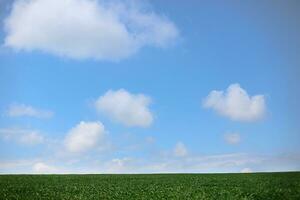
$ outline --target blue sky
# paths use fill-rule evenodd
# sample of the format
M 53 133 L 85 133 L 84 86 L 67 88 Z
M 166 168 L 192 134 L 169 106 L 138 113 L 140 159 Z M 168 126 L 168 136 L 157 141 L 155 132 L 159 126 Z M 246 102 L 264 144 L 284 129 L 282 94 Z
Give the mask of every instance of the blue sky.
M 34 1 L 2 1 L 0 3 L 1 20 L 0 77 L 0 173 L 120 173 L 185 172 L 235 172 L 300 170 L 299 131 L 300 72 L 298 55 L 300 50 L 299 2 L 290 0 L 285 2 L 255 1 L 216 3 L 201 1 L 186 3 L 175 1 L 95 1 L 83 0 L 55 1 L 44 0 Z

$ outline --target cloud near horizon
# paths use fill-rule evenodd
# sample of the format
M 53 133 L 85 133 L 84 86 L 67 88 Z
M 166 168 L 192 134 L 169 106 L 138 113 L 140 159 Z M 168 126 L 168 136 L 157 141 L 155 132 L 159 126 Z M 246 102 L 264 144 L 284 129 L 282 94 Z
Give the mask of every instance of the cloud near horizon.
M 263 118 L 265 114 L 266 109 L 265 96 L 261 95 L 249 96 L 246 90 L 242 89 L 239 84 L 233 84 L 228 87 L 226 91 L 220 91 L 214 90 L 204 99 L 203 104 L 203 108 L 211 109 L 215 111 L 219 114 L 228 118 L 234 121 L 242 121 L 251 122 L 259 120 Z
M 148 6 L 144 3 L 137 1 L 114 1 L 110 2 L 104 1 L 80 0 L 68 0 L 64 1 L 58 0 L 17 0 L 13 3 L 12 10 L 5 20 L 5 29 L 6 35 L 4 45 L 17 50 L 31 51 L 38 50 L 56 55 L 77 59 L 86 59 L 90 58 L 98 60 L 118 60 L 126 58 L 138 52 L 142 47 L 149 46 L 164 48 L 171 45 L 179 37 L 179 32 L 175 24 L 164 16 L 156 13 Z
M 34 164 L 32 168 L 32 172 L 38 174 L 52 174 L 56 173 L 55 174 L 60 173 L 60 172 L 56 167 L 48 165 L 48 164 L 42 162 L 38 162 Z
M 68 160 L 57 160 L 53 157 L 40 159 L 26 160 L 0 160 L 0 173 L 5 174 L 9 173 L 13 174 L 17 173 L 30 174 L 34 173 L 45 174 L 53 173 L 60 174 L 87 174 L 94 173 L 101 174 L 112 173 L 116 174 L 121 173 L 217 173 L 224 172 L 222 173 L 243 172 L 241 173 L 258 172 L 293 171 L 299 171 L 299 154 L 275 155 L 271 156 L 240 153 L 236 153 L 232 154 L 215 154 L 209 155 L 199 154 L 189 155 L 185 157 L 173 157 L 169 155 L 161 156 L 161 155 L 150 158 L 132 157 L 118 157 L 96 160 L 93 158 L 84 160 L 76 164 L 70 164 Z

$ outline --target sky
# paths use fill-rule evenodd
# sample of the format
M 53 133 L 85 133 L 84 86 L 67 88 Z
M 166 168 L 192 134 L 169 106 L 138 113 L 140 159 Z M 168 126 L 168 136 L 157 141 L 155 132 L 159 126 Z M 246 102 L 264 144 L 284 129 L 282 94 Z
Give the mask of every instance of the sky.
M 229 1 L 223 2 L 154 0 L 145 1 L 93 0 L 0 0 L 0 156 L 0 174 L 21 173 L 187 173 L 253 172 L 276 171 L 300 171 L 300 106 L 300 61 L 299 57 L 300 49 L 300 2 L 296 0 L 280 1 Z

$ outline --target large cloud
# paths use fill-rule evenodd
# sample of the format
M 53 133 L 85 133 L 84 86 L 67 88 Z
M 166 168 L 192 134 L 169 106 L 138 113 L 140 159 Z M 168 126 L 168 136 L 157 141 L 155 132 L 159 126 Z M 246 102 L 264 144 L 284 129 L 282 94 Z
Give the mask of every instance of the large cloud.
M 30 51 L 35 50 L 40 50 L 61 56 L 66 56 L 71 58 L 80 59 L 91 58 L 105 60 L 118 60 L 129 56 L 135 53 L 143 46 L 148 46 L 165 47 L 172 43 L 178 36 L 178 31 L 175 25 L 169 20 L 163 16 L 160 16 L 150 9 L 137 1 L 114 1 L 109 3 L 105 1 L 83 0 L 16 0 L 10 13 L 5 22 L 5 29 L 7 34 L 5 40 L 5 45 L 14 49 Z
M 239 84 L 233 84 L 228 87 L 226 92 L 222 91 L 218 91 L 214 90 L 204 99 L 203 104 L 204 108 L 210 108 L 214 110 L 221 115 L 228 117 L 232 120 L 237 121 L 255 121 L 260 119 L 264 116 L 266 108 L 265 99 L 264 95 L 256 95 L 251 97 L 245 90 L 241 88 Z
M 64 143 L 67 150 L 72 153 L 82 153 L 87 151 L 97 146 L 102 141 L 103 141 L 105 134 L 105 130 L 103 124 L 100 122 L 86 122 L 82 121 L 69 131 L 65 139 Z
M 7 115 L 11 117 L 23 117 L 23 116 L 39 118 L 49 118 L 53 116 L 54 114 L 52 111 L 35 108 L 29 105 L 21 104 L 11 104 L 8 109 L 7 111 Z
M 152 124 L 153 118 L 151 113 L 148 107 L 151 101 L 149 97 L 142 94 L 132 94 L 123 89 L 121 89 L 116 91 L 110 90 L 103 95 L 104 96 L 99 97 L 95 104 L 97 111 L 102 112 L 114 120 L 123 124 L 127 126 L 135 126 L 146 127 Z

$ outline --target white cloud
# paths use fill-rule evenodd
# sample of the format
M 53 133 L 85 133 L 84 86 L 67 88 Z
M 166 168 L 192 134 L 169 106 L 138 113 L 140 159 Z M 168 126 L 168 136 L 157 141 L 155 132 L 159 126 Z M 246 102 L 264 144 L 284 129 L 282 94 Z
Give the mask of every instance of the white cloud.
M 34 130 L 24 129 L 12 128 L 8 128 L 10 129 L 0 129 L 0 134 L 1 138 L 7 141 L 14 141 L 20 144 L 27 145 L 35 145 L 43 143 L 45 140 L 44 136 L 38 131 Z
M 98 112 L 102 112 L 112 119 L 123 124 L 127 126 L 136 126 L 145 127 L 150 126 L 153 120 L 152 114 L 148 107 L 151 102 L 151 100 L 149 97 L 142 94 L 132 94 L 123 89 L 121 89 L 116 91 L 110 90 L 103 95 L 99 97 L 95 104 L 96 108 Z
M 104 167 L 103 172 L 108 173 L 123 173 L 129 170 L 130 170 L 130 165 L 133 160 L 130 158 L 126 157 L 124 158 L 115 158 L 107 162 L 106 162 Z
M 241 171 L 241 173 L 249 173 L 253 172 L 251 168 L 243 168 Z
M 245 90 L 241 88 L 239 84 L 233 84 L 228 87 L 227 92 L 221 91 L 212 91 L 204 100 L 202 105 L 206 108 L 210 108 L 214 110 L 221 115 L 228 117 L 232 120 L 237 121 L 255 121 L 260 119 L 264 116 L 266 108 L 265 99 L 264 95 L 256 95 L 251 97 Z
M 262 165 L 263 158 L 259 157 L 245 154 L 222 154 L 218 155 L 206 155 L 208 156 L 200 155 L 190 155 L 175 157 L 169 155 L 161 156 L 156 155 L 152 158 L 128 158 L 114 159 L 107 161 L 101 161 L 105 164 L 99 166 L 99 171 L 105 173 L 191 173 L 232 172 L 240 172 L 240 169 L 246 166 L 257 166 Z
M 53 116 L 53 112 L 48 110 L 44 110 L 35 108 L 29 105 L 21 104 L 11 104 L 8 109 L 7 111 L 7 115 L 11 117 L 20 117 L 25 116 L 29 117 L 42 118 L 49 118 Z
M 156 13 L 148 6 L 144 5 L 139 1 L 115 1 L 109 2 L 105 1 L 85 0 L 16 0 L 10 14 L 5 20 L 5 28 L 6 32 L 5 45 L 14 49 L 28 51 L 39 50 L 57 55 L 78 59 L 92 58 L 102 60 L 117 60 L 128 57 L 136 52 L 141 48 L 145 46 L 166 47 L 175 41 L 179 34 L 177 29 L 173 22 L 162 16 Z
M 58 159 L 53 156 L 33 159 L 31 160 L 0 160 L 0 174 L 7 174 L 42 173 L 56 173 L 63 174 L 70 173 L 75 174 L 106 173 L 222 173 L 232 173 L 243 172 L 241 173 L 254 172 L 299 171 L 300 167 L 300 154 L 286 154 L 264 155 L 260 155 L 240 153 L 235 153 L 233 154 L 218 154 L 216 155 L 190 154 L 184 157 L 175 157 L 168 154 L 164 155 L 156 154 L 152 156 L 111 158 L 110 156 L 104 158 L 99 157 L 99 155 L 74 162 L 65 158 L 63 159 Z
M 232 145 L 236 144 L 239 144 L 241 140 L 240 134 L 238 133 L 226 133 L 224 136 L 225 141 L 229 144 L 234 144 Z
M 182 142 L 178 142 L 175 147 L 173 151 L 175 156 L 179 157 L 183 157 L 187 156 L 188 152 L 187 148 L 186 147 Z
M 97 146 L 102 141 L 103 141 L 105 134 L 105 130 L 103 124 L 100 122 L 86 122 L 82 121 L 69 131 L 65 139 L 64 144 L 67 150 L 72 153 L 80 153 L 85 152 Z
M 19 173 L 27 173 L 30 171 L 27 169 L 31 168 L 31 167 L 36 161 L 31 160 L 27 160 L 21 159 L 23 160 L 0 160 L 0 173 L 5 173 L 9 174 L 14 173 L 12 174 Z
M 145 138 L 146 142 L 146 143 L 150 144 L 154 144 L 156 141 L 156 139 L 152 136 L 148 136 Z
M 49 174 L 58 173 L 59 171 L 56 167 L 48 165 L 48 164 L 41 162 L 37 162 L 39 163 L 35 163 L 32 168 L 33 173 L 42 174 Z

